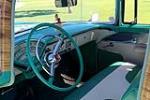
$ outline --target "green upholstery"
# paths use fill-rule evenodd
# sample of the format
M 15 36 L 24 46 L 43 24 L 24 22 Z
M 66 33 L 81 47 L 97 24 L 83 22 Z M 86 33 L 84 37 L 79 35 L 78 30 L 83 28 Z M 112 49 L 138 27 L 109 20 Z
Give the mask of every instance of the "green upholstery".
M 137 97 L 140 80 L 141 72 L 141 70 L 136 76 L 133 81 L 132 81 L 130 86 L 124 95 L 123 94 L 122 100 L 137 100 Z
M 138 73 L 141 69 L 141 67 L 137 66 L 139 67 L 134 67 L 132 71 L 128 72 L 128 75 L 127 73 L 126 78 L 130 84 L 132 82 Z
M 102 71 L 97 74 L 87 82 L 81 87 L 78 89 L 77 89 L 70 94 L 70 95 L 65 98 L 65 100 L 78 100 L 84 96 L 86 94 L 99 83 L 104 79 L 105 79 L 106 75 L 107 76 L 121 66 L 123 62 L 118 62 L 116 63 L 115 63 L 111 65 Z

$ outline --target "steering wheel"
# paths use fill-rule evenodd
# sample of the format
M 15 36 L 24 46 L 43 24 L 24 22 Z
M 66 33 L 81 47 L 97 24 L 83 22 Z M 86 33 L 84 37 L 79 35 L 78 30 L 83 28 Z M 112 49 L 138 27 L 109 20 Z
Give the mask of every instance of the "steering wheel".
M 47 23 L 43 23 L 34 27 L 32 30 L 29 34 L 26 44 L 27 44 L 26 52 L 29 63 L 37 77 L 46 85 L 51 88 L 58 91 L 68 91 L 76 87 L 80 82 L 82 78 L 84 69 L 83 60 L 80 50 L 77 44 L 73 39 L 65 30 L 58 26 L 54 24 Z M 60 50 L 65 39 L 71 40 L 70 41 L 75 49 L 77 53 L 79 61 L 79 65 L 80 65 L 79 69 L 79 73 L 78 77 L 73 85 L 71 85 L 68 87 L 59 87 L 53 84 L 55 76 L 55 70 L 57 67 L 57 62 L 58 64 L 60 60 L 62 60 L 59 54 L 59 50 Z M 54 28 L 52 29 L 58 30 L 56 31 L 62 34 L 57 34 L 53 35 L 51 34 L 47 34 L 42 37 L 39 39 L 38 40 L 36 47 L 36 58 L 38 61 L 43 70 L 48 74 L 48 79 L 43 76 L 40 72 L 41 72 L 37 66 L 36 62 L 35 61 L 35 57 L 34 59 L 30 50 L 31 49 L 30 47 L 33 34 L 39 31 L 40 30 L 42 30 L 42 28 L 45 29 L 50 28 Z M 42 48 L 42 52 L 44 52 L 46 46 L 47 45 L 53 41 L 51 40 L 56 40 L 57 38 L 56 44 L 54 45 L 52 50 L 45 53 L 42 53 L 42 58 L 39 54 L 39 50 L 38 46 L 42 39 L 45 39 L 43 38 L 47 38 L 49 41 L 45 43 L 45 46 Z M 48 32 L 49 33 L 52 31 Z

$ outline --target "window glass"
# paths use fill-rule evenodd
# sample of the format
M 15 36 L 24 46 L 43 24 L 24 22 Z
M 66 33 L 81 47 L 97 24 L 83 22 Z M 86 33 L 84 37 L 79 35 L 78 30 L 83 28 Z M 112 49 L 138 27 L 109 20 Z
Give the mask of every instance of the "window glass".
M 62 22 L 73 21 L 84 21 L 101 22 L 110 22 L 110 20 L 112 24 L 115 20 L 114 18 L 115 14 L 115 0 L 109 0 L 109 2 L 106 0 L 78 0 L 76 6 L 71 7 L 70 12 L 68 8 L 68 7 L 61 8 L 57 8 L 55 5 L 55 0 L 18 0 L 16 1 L 15 16 L 15 31 L 22 30 L 25 28 L 29 27 L 34 23 L 38 23 L 47 22 L 54 23 L 56 22 L 55 17 L 57 13 Z M 26 27 L 23 26 L 25 25 Z M 30 22 L 30 26 L 29 24 Z
M 80 14 L 81 13 L 80 10 L 81 9 L 80 2 L 78 2 L 79 4 L 77 6 L 71 7 L 72 13 L 68 13 L 68 8 L 59 8 L 55 7 L 55 0 L 17 0 L 16 4 L 15 15 L 15 21 L 18 22 L 55 22 L 55 14 L 58 14 L 62 21 L 67 21 L 71 20 L 72 21 L 76 20 L 80 20 L 81 17 Z
M 138 0 L 138 23 L 143 24 L 150 24 L 150 0 Z
M 140 24 L 150 24 L 150 19 L 149 21 L 150 15 L 150 1 L 148 0 L 137 0 L 138 3 L 137 8 L 138 6 L 137 10 L 138 8 L 137 15 L 138 13 L 137 18 L 137 23 Z M 125 7 L 124 18 L 124 22 L 130 22 L 134 21 L 134 11 L 135 9 L 134 8 L 135 4 L 135 0 L 125 0 Z
M 134 1 L 136 0 L 125 0 L 125 7 L 124 18 L 124 22 L 130 22 L 134 21 L 134 8 L 135 2 Z
M 92 20 L 93 17 L 93 21 L 95 16 L 95 20 L 97 20 L 100 22 L 107 22 L 112 21 L 110 22 L 114 21 L 115 13 L 115 0 L 108 0 L 110 1 L 106 0 L 82 0 L 83 4 L 82 2 L 82 10 L 83 16 L 83 20 L 90 20 L 89 17 L 90 19 L 90 15 Z M 97 16 L 97 19 L 96 18 Z

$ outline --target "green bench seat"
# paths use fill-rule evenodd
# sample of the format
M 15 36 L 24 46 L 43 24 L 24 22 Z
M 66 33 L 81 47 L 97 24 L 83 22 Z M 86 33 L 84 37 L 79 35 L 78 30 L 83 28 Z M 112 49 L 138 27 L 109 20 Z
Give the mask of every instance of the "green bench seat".
M 133 64 L 124 62 L 116 62 L 97 74 L 88 81 L 84 83 L 84 85 L 79 88 L 78 88 L 68 95 L 65 99 L 66 100 L 120 100 L 129 87 L 131 83 L 131 79 L 134 79 L 135 75 L 139 72 L 140 68 Z M 134 71 L 134 75 L 130 72 L 133 71 Z M 130 73 L 131 75 L 128 74 Z M 129 77 L 130 76 L 132 77 Z

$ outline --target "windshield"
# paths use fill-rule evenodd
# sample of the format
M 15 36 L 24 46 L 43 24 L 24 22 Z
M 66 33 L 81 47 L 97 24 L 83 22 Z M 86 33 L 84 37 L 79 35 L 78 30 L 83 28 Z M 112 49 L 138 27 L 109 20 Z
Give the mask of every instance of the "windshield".
M 75 21 L 83 21 L 102 22 L 109 22 L 113 23 L 115 19 L 115 0 L 109 0 L 109 2 L 106 0 L 78 0 L 76 6 L 70 7 L 70 9 L 67 8 L 69 7 L 57 8 L 55 5 L 55 0 L 18 0 L 16 1 L 15 16 L 15 26 L 20 28 L 14 30 L 17 31 L 20 29 L 24 30 L 22 29 L 29 27 L 34 24 L 44 22 L 55 23 L 56 21 L 56 13 L 59 18 L 60 18 L 62 22 Z M 26 27 L 22 26 L 20 26 L 24 24 L 26 24 Z

